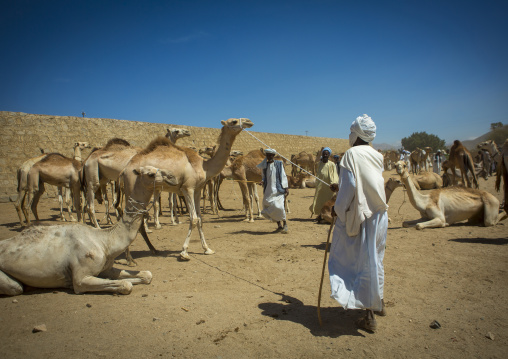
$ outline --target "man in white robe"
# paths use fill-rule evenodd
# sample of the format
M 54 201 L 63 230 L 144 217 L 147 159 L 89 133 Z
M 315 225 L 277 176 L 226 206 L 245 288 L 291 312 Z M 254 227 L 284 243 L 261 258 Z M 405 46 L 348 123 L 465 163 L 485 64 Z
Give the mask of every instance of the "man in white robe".
M 287 234 L 288 230 L 284 205 L 285 197 L 289 194 L 287 177 L 285 171 L 282 161 L 274 160 L 276 151 L 272 149 L 265 149 L 265 155 L 266 157 L 257 167 L 261 169 L 263 173 L 262 184 L 264 189 L 263 208 L 261 213 L 264 217 L 278 223 L 278 227 L 276 232 Z
M 344 309 L 366 309 L 366 315 L 358 323 L 359 327 L 371 331 L 376 331 L 377 324 L 374 314 L 386 315 L 383 298 L 384 276 L 383 262 L 388 226 L 388 217 L 383 175 L 383 156 L 368 144 L 375 138 L 376 126 L 370 117 L 364 115 L 359 117 L 353 122 L 349 138 L 351 147 L 342 157 L 339 185 L 331 184 L 331 190 L 338 191 L 334 209 L 337 215 L 328 264 L 332 295 Z

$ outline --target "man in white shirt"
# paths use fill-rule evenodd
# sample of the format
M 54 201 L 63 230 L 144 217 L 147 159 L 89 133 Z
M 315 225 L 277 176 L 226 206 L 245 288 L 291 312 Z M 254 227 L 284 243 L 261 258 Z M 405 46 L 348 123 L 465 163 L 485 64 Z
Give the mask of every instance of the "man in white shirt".
M 351 148 L 344 154 L 340 164 L 341 168 L 339 184 L 334 184 L 330 186 L 333 191 L 338 192 L 334 210 L 337 215 L 328 264 L 332 295 L 344 309 L 366 309 L 366 315 L 358 323 L 360 328 L 374 332 L 377 328 L 377 322 L 374 314 L 386 315 L 383 298 L 384 278 L 383 261 L 387 236 L 388 218 L 383 172 L 383 156 L 369 145 L 376 135 L 376 126 L 370 117 L 364 115 L 357 118 L 352 124 L 349 139 Z

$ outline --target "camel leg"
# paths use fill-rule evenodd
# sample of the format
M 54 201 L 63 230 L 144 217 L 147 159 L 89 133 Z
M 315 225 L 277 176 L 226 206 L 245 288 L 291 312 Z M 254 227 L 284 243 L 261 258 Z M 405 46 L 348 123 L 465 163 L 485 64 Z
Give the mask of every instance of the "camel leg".
M 106 224 L 113 224 L 110 213 L 110 204 L 107 187 L 108 183 L 101 185 L 101 190 L 103 194 L 103 198 L 105 207 L 106 214 L 105 212 L 106 221 Z
M 73 198 L 73 205 L 75 208 L 76 213 L 82 213 L 82 209 L 80 192 L 80 188 L 78 184 L 77 188 L 78 193 L 78 207 L 76 207 L 76 202 L 74 196 L 70 189 L 64 188 L 65 198 L 64 202 L 65 202 L 67 208 L 67 212 L 69 216 L 70 221 L 75 222 L 76 220 L 73 215 L 72 213 L 71 204 L 71 194 Z M 63 217 L 63 212 L 62 215 Z
M 239 181 L 238 183 L 240 187 L 242 194 L 243 201 L 244 207 L 246 211 L 246 218 L 243 220 L 246 222 L 254 222 L 252 207 L 249 198 L 249 192 L 248 187 L 246 183 L 242 181 Z
M 95 193 L 98 187 L 95 186 L 91 184 L 90 183 L 87 190 L 87 194 L 88 210 L 89 216 L 91 220 L 93 226 L 100 229 L 100 227 L 96 218 L 94 203 L 95 201 Z
M 159 212 L 161 208 L 159 200 L 160 200 L 161 191 L 159 189 L 155 189 L 154 192 L 154 200 L 153 205 L 154 211 L 154 215 L 155 229 L 158 230 L 162 228 L 162 227 L 159 220 Z
M 255 183 L 251 183 L 253 190 L 254 197 L 257 207 L 258 212 L 257 217 L 258 218 L 263 218 L 263 216 L 261 214 L 261 208 L 260 206 L 258 193 L 256 184 Z M 251 202 L 252 204 L 252 199 Z
M 71 193 L 73 198 L 73 204 L 77 214 L 77 221 L 81 223 L 82 217 L 81 207 L 80 200 L 80 186 L 79 182 L 74 184 L 72 189 L 67 189 L 73 193 Z M 75 220 L 72 216 L 71 212 L 69 211 L 71 221 L 75 221 Z M 68 209 L 70 210 L 70 205 Z
M 15 205 L 14 203 L 18 215 L 20 223 L 22 226 L 26 223 L 25 222 L 23 219 L 23 217 L 27 218 L 25 216 L 23 213 L 22 207 L 25 201 L 26 196 L 26 192 L 24 191 L 20 191 L 19 190 L 17 199 L 15 203 Z
M 426 228 L 443 228 L 449 225 L 442 219 L 437 217 L 425 222 L 421 222 L 417 224 L 416 225 L 416 229 L 419 230 Z
M 5 295 L 12 296 L 19 295 L 23 293 L 23 285 L 19 282 L 8 275 L 2 271 L 0 271 L 0 295 Z
M 180 223 L 178 214 L 176 209 L 177 201 L 176 194 L 170 192 L 169 197 L 169 204 L 171 220 L 171 225 L 173 225 L 174 226 L 179 224 Z M 176 223 L 175 220 L 175 216 L 176 218 Z
M 182 252 L 180 254 L 180 258 L 183 260 L 191 260 L 187 252 L 193 228 L 198 225 L 199 220 L 197 216 L 196 207 L 199 208 L 200 193 L 201 192 L 197 191 L 197 195 L 194 195 L 194 189 L 190 189 L 183 191 L 186 200 L 190 218 L 189 230 L 183 246 Z M 197 198 L 198 203 L 196 204 L 194 203 Z
M 423 222 L 427 220 L 426 218 L 420 218 L 420 219 L 409 221 L 405 221 L 403 222 L 403 226 L 404 228 L 408 228 L 416 226 L 419 223 Z
M 45 191 L 45 187 L 44 183 L 40 183 L 40 184 L 37 191 L 33 197 L 31 199 L 29 195 L 29 203 L 28 203 L 35 218 L 37 222 L 38 221 L 40 220 L 38 214 L 37 209 L 38 203 L 41 197 Z M 30 191 L 29 194 L 30 196 Z
M 100 273 L 98 277 L 103 278 L 118 280 L 126 280 L 134 285 L 139 284 L 150 284 L 152 279 L 152 275 L 150 271 L 136 271 L 122 270 L 112 267 Z
M 57 189 L 59 206 L 60 208 L 60 220 L 62 221 L 66 221 L 66 220 L 63 214 L 63 193 L 62 195 L 63 188 L 60 186 L 58 186 Z
M 76 294 L 81 294 L 87 292 L 99 292 L 101 291 L 112 292 L 125 295 L 131 293 L 133 284 L 126 280 L 113 280 L 100 278 L 92 276 L 88 276 L 77 278 L 74 275 L 73 282 L 73 289 Z
M 201 240 L 202 247 L 205 251 L 204 253 L 207 255 L 213 254 L 216 252 L 211 249 L 208 246 L 205 239 L 204 233 L 202 227 L 202 220 L 201 215 L 200 208 L 198 205 L 196 215 L 198 220 L 197 225 L 198 232 Z

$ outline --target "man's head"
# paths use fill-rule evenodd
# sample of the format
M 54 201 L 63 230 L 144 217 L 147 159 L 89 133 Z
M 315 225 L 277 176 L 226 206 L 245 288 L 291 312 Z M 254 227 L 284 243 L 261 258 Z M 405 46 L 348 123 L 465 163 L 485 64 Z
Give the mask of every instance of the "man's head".
M 328 161 L 329 157 L 330 156 L 332 152 L 330 148 L 328 147 L 324 147 L 322 151 L 321 158 L 322 162 L 326 163 Z
M 267 158 L 267 163 L 272 163 L 274 160 L 274 156 L 275 158 L 276 151 L 272 149 L 267 149 L 263 152 L 265 152 L 266 160 Z
M 356 142 L 367 143 L 372 142 L 376 135 L 376 126 L 372 119 L 368 115 L 364 114 L 364 115 L 358 117 L 353 122 L 350 128 L 349 142 L 351 147 L 358 143 Z M 357 141 L 359 139 L 362 141 Z

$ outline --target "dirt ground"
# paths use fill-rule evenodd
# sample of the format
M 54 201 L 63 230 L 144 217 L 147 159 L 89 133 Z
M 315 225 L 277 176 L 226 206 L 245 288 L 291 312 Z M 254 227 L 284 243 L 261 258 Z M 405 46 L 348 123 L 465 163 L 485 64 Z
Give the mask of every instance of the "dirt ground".
M 313 223 L 309 211 L 314 189 L 290 190 L 289 234 L 273 233 L 277 225 L 264 219 L 251 223 L 242 222 L 241 195 L 237 184 L 227 180 L 221 190 L 221 200 L 227 210 L 218 215 L 204 214 L 204 230 L 209 246 L 217 252 L 209 256 L 203 254 L 197 232 L 193 233 L 189 252 L 192 258 L 189 262 L 179 261 L 178 256 L 188 229 L 187 223 L 170 227 L 168 214 L 162 218 L 163 229 L 150 234 L 151 241 L 160 252 L 157 256 L 151 254 L 139 234 L 131 247 L 139 270 L 150 270 L 154 276 L 151 285 L 136 285 L 131 294 L 125 296 L 100 293 L 77 295 L 66 289 L 44 290 L 30 288 L 20 297 L 0 297 L 0 357 L 5 358 L 141 358 L 167 357 L 194 358 L 329 358 L 343 357 L 394 358 L 506 358 L 508 351 L 508 220 L 491 228 L 459 224 L 445 228 L 420 230 L 402 228 L 402 221 L 420 218 L 401 187 L 396 189 L 390 200 L 390 219 L 385 260 L 385 299 L 389 316 L 378 318 L 378 331 L 373 334 L 356 328 L 355 322 L 362 314 L 358 311 L 344 311 L 330 296 L 329 280 L 325 277 L 321 307 L 323 327 L 317 321 L 317 301 L 325 246 L 329 225 Z M 0 204 L 0 240 L 11 237 L 21 230 L 13 204 Z M 44 223 L 54 222 L 58 213 L 56 200 L 48 197 L 38 206 L 41 219 Z M 494 178 L 480 179 L 480 187 L 502 198 L 494 189 Z M 47 332 L 31 333 L 34 326 L 46 324 Z M 435 319 L 442 325 L 439 330 L 429 326 Z M 395 176 L 394 171 L 386 171 L 384 177 Z M 130 268 L 118 263 L 119 268 Z

